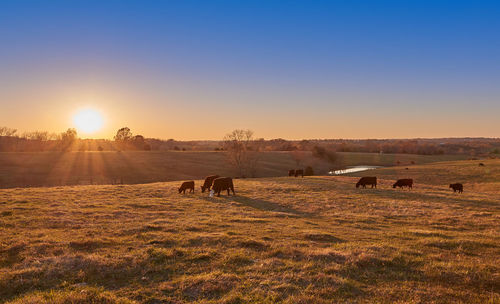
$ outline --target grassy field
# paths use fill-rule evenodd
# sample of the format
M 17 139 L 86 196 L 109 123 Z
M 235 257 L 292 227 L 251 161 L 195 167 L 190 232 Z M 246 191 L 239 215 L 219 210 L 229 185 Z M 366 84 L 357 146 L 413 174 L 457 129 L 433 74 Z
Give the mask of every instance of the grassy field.
M 490 192 L 495 193 L 500 191 L 498 182 L 500 181 L 500 160 L 494 159 L 490 160 L 470 161 L 461 161 L 429 163 L 424 165 L 409 165 L 378 169 L 348 174 L 348 176 L 377 176 L 383 179 L 387 179 L 414 178 L 416 188 L 420 184 L 432 185 L 446 187 L 450 184 L 459 182 L 464 184 L 466 190 L 481 192 Z M 481 162 L 486 166 L 478 166 Z
M 201 194 L 180 195 L 175 191 L 179 183 L 174 182 L 139 185 L 116 185 L 15 189 L 0 190 L 0 302 L 15 303 L 333 303 L 500 303 L 500 161 L 491 160 L 479 171 L 476 162 L 467 161 L 415 166 L 410 171 L 417 183 L 414 191 L 391 189 L 394 178 L 404 174 L 399 170 L 382 169 L 375 172 L 382 178 L 378 189 L 355 189 L 356 177 L 261 178 L 235 181 L 236 196 L 211 198 Z M 446 187 L 459 176 L 465 184 L 466 192 L 459 196 Z M 488 187 L 481 189 L 483 179 Z
M 14 153 L 0 153 L 0 188 L 24 187 L 31 186 L 39 187 L 46 186 L 105 184 L 131 184 L 194 179 L 200 179 L 208 175 L 216 174 L 228 176 L 236 176 L 235 170 L 227 163 L 225 155 L 220 152 L 199 152 L 130 151 L 126 152 L 64 152 Z M 274 177 L 286 175 L 289 169 L 311 165 L 318 174 L 324 174 L 331 169 L 332 164 L 313 158 L 310 153 L 304 153 L 302 162 L 299 166 L 288 152 L 263 152 L 261 156 L 257 172 L 257 177 Z M 404 155 L 358 153 L 340 153 L 342 166 L 365 165 L 392 166 L 399 162 L 404 165 L 413 161 L 419 164 L 440 161 L 463 159 L 465 156 L 454 156 L 450 155 L 440 156 Z

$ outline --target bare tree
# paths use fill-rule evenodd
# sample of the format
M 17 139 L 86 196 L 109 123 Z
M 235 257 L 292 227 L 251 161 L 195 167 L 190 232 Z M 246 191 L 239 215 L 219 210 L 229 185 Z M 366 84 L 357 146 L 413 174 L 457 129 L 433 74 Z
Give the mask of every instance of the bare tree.
M 0 127 L 0 136 L 7 136 L 9 137 L 14 136 L 17 131 L 17 129 L 14 129 L 6 127 Z
M 42 141 L 47 141 L 49 136 L 49 133 L 45 131 L 35 131 L 31 132 L 27 132 L 23 133 L 21 137 L 30 140 L 39 141 L 44 142 Z
M 255 177 L 259 158 L 260 148 L 259 141 L 254 140 L 253 135 L 253 131 L 249 130 L 243 130 L 237 129 L 226 135 L 223 140 L 223 146 L 230 163 L 235 167 L 241 177 L 250 176 Z

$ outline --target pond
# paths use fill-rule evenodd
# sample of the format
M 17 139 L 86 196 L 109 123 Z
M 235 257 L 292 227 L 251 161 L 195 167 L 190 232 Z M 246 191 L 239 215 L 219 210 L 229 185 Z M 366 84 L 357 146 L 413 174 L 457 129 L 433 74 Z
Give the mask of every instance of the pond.
M 374 169 L 381 168 L 381 166 L 373 166 L 361 165 L 359 166 L 354 166 L 339 170 L 329 171 L 329 175 L 341 175 L 345 174 L 358 172 L 370 170 Z

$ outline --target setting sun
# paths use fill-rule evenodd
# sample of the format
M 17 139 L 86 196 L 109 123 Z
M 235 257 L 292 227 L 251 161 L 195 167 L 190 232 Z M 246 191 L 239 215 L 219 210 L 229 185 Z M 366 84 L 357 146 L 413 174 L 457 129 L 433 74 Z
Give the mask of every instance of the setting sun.
M 78 131 L 84 133 L 93 133 L 100 130 L 103 125 L 103 119 L 101 114 L 97 111 L 93 109 L 84 109 L 77 112 L 73 117 L 73 122 Z

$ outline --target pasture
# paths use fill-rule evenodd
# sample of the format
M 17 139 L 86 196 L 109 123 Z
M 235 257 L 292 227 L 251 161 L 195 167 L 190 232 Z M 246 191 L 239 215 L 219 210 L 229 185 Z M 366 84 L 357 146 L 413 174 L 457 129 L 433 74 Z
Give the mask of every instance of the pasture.
M 500 160 L 492 159 L 493 160 L 469 161 L 456 161 L 429 163 L 422 165 L 409 165 L 381 168 L 363 172 L 347 174 L 349 176 L 362 176 L 371 175 L 384 179 L 414 178 L 417 188 L 419 184 L 434 185 L 439 185 L 443 187 L 447 187 L 451 184 L 457 182 L 465 184 L 466 191 L 480 192 L 496 194 L 500 191 L 499 187 L 500 177 Z M 479 162 L 485 164 L 485 166 L 479 166 Z
M 236 172 L 227 162 L 224 153 L 220 152 L 126 151 L 121 152 L 111 151 L 100 152 L 44 152 L 30 153 L 26 152 L 6 153 L 0 153 L 0 188 L 104 184 L 132 184 L 182 180 L 200 179 L 215 172 L 220 175 L 229 176 L 235 176 Z M 357 153 L 339 153 L 339 163 L 334 165 L 311 156 L 311 152 L 303 152 L 299 163 L 294 159 L 292 154 L 288 152 L 262 152 L 257 168 L 257 177 L 272 177 L 285 176 L 290 168 L 303 168 L 307 166 L 313 166 L 317 174 L 326 174 L 332 167 L 339 166 L 369 165 L 382 166 L 395 166 L 398 161 L 403 165 L 413 161 L 420 165 L 431 162 L 464 159 L 466 156 L 454 155 L 427 156 L 419 155 Z
M 402 173 L 397 170 L 379 169 L 379 189 L 355 189 L 356 177 L 340 177 L 268 178 L 235 180 L 236 196 L 209 197 L 200 193 L 201 181 L 197 180 L 195 194 L 177 194 L 178 182 L 156 183 L 141 185 L 103 185 L 0 190 L 0 302 L 16 303 L 261 303 L 500 303 L 500 161 L 485 161 L 487 172 L 479 172 L 472 161 L 413 166 L 410 172 L 416 183 L 414 190 L 391 189 L 393 179 Z M 465 194 L 455 194 L 446 186 L 459 175 L 465 186 Z

